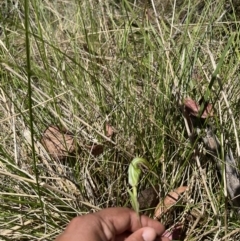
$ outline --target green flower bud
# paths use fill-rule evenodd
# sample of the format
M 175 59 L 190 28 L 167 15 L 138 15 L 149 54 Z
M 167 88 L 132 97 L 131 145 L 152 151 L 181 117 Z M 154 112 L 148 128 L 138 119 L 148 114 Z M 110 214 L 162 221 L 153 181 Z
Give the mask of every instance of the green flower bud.
M 142 164 L 150 168 L 150 166 L 148 162 L 144 159 L 142 158 L 138 158 L 138 157 L 133 159 L 129 166 L 128 173 L 128 178 L 129 184 L 133 187 L 137 186 L 141 172 L 141 169 L 139 168 L 139 164 Z
M 128 173 L 128 179 L 129 183 L 132 187 L 132 193 L 129 189 L 128 192 L 130 196 L 132 206 L 134 210 L 138 213 L 139 213 L 139 204 L 137 198 L 137 187 L 139 180 L 139 179 L 141 172 L 141 168 L 140 170 L 139 165 L 143 165 L 149 168 L 150 170 L 150 165 L 145 159 L 141 158 L 134 158 L 130 164 L 129 166 Z

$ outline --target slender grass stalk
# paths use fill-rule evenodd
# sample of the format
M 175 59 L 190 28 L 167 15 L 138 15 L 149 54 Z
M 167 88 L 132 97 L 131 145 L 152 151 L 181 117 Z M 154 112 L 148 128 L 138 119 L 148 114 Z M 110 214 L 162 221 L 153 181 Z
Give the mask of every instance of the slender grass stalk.
M 32 97 L 32 91 L 31 79 L 32 75 L 31 66 L 31 54 L 30 47 L 31 43 L 30 42 L 30 38 L 29 13 L 29 0 L 24 0 L 25 20 L 25 32 L 26 50 L 26 54 L 27 68 L 26 66 L 27 77 L 28 85 L 27 83 L 28 94 L 28 98 L 29 118 L 29 126 L 31 134 L 31 140 L 32 154 L 32 158 L 36 180 L 37 191 L 43 214 L 44 214 L 44 210 L 43 205 L 41 198 L 40 188 L 39 181 L 39 176 L 36 163 L 37 162 L 36 157 L 35 149 L 34 132 L 34 123 Z

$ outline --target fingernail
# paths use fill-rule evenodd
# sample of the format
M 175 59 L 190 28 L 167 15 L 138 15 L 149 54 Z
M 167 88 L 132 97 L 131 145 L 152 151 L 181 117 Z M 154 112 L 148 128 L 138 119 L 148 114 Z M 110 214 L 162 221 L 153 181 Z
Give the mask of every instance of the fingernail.
M 154 241 L 156 237 L 156 233 L 154 229 L 150 228 L 146 228 L 143 232 L 142 236 L 144 240 L 145 241 Z

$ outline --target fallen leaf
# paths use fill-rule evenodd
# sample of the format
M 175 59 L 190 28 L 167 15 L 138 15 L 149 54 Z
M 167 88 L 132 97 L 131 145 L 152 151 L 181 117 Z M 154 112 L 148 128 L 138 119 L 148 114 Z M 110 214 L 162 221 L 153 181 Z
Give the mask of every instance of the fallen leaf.
M 179 224 L 175 225 L 171 228 L 170 229 L 165 231 L 162 236 L 167 238 L 171 241 L 172 240 L 184 240 L 184 237 L 182 236 L 186 236 L 183 233 L 183 226 L 182 224 Z
M 114 131 L 111 125 L 107 123 L 106 126 L 106 136 L 110 138 L 111 138 L 114 132 Z
M 140 192 L 138 197 L 139 207 L 141 209 L 146 209 L 155 208 L 158 203 L 159 199 L 158 194 L 158 185 L 153 186 L 155 187 L 149 187 Z
M 208 104 L 204 110 L 204 112 L 202 114 L 201 118 L 207 119 L 205 118 L 213 116 L 213 108 L 212 104 L 208 103 Z
M 91 145 L 85 145 L 85 146 L 89 151 L 90 149 L 91 154 L 95 156 L 95 157 L 103 153 L 104 148 L 103 145 L 99 144 L 95 144 Z
M 159 203 L 156 208 L 154 213 L 154 217 L 157 219 L 159 219 L 160 218 L 162 214 L 166 213 L 170 208 L 171 207 L 175 205 L 178 201 L 181 194 L 185 192 L 187 190 L 187 186 L 181 186 L 179 187 L 173 191 L 169 192 L 165 198 L 164 199 L 164 200 Z
M 75 151 L 75 142 L 72 134 L 68 131 L 64 129 L 60 129 L 59 127 L 52 125 L 50 125 L 44 132 L 41 141 L 42 144 L 45 148 L 51 157 L 57 160 L 61 160 L 74 153 Z
M 192 113 L 190 114 L 197 115 L 199 110 L 199 106 L 195 101 L 190 98 L 186 98 L 185 100 L 184 98 L 184 104 L 185 108 L 186 108 Z
M 188 114 L 197 117 L 199 117 L 200 113 L 201 107 L 197 102 L 192 99 L 188 97 L 189 98 L 184 99 L 184 106 Z M 213 116 L 213 108 L 212 104 L 208 103 L 203 112 L 200 118 L 207 119 L 205 118 L 209 117 Z

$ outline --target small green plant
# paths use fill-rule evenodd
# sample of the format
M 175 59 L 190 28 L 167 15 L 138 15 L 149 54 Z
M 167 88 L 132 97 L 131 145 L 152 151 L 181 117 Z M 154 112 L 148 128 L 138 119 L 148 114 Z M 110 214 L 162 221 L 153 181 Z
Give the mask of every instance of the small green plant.
M 130 194 L 131 202 L 132 206 L 135 211 L 139 214 L 139 205 L 137 197 L 137 186 L 139 182 L 139 178 L 141 173 L 141 168 L 138 166 L 142 165 L 146 166 L 149 170 L 150 169 L 150 165 L 146 160 L 142 158 L 137 157 L 133 159 L 129 166 L 128 173 L 128 181 L 132 188 L 132 191 L 128 190 L 129 196 Z

